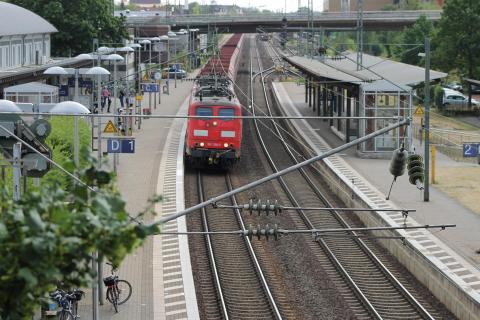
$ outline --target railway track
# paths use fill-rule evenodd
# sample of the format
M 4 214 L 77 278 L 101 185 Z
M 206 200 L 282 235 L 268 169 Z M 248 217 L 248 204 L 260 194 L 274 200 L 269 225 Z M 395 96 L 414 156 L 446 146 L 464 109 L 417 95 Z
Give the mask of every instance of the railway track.
M 434 319 L 433 315 L 424 307 L 425 301 L 419 302 L 385 266 L 358 234 L 345 232 L 334 237 L 317 238 L 316 242 L 320 245 L 321 252 L 317 249 L 312 249 L 316 257 L 341 292 L 358 319 L 404 319 L 408 318 L 419 319 Z M 317 186 L 316 178 L 311 176 L 319 173 L 309 169 L 304 169 L 295 174 L 290 174 L 278 180 L 293 206 L 317 206 L 334 207 L 323 193 Z M 255 122 L 259 140 L 273 170 L 277 171 L 285 167 L 290 166 L 297 162 L 298 155 L 291 146 L 294 142 L 287 143 L 288 137 L 284 137 L 284 133 L 280 130 L 275 122 L 271 121 L 267 131 Z M 345 228 L 350 226 L 338 211 L 331 210 L 327 215 L 299 210 L 294 222 L 298 225 L 308 229 L 317 228 Z M 260 77 L 263 92 L 259 94 L 253 93 L 254 83 L 252 78 L 251 89 L 252 106 L 265 105 L 265 110 L 254 109 L 254 112 L 261 112 L 271 115 L 272 111 L 269 101 L 266 84 L 268 76 L 275 71 L 262 72 L 262 70 L 272 70 L 272 68 L 264 68 L 257 46 L 256 54 L 258 66 L 261 71 L 255 75 Z M 289 157 L 271 157 L 267 145 L 271 146 L 274 140 L 282 141 L 282 149 L 287 153 Z M 258 96 L 263 96 L 264 102 L 254 101 Z M 280 148 L 276 147 L 274 153 L 278 154 Z M 279 57 L 272 57 L 272 61 L 276 61 Z M 435 310 L 431 305 L 428 309 Z M 272 135 L 278 138 L 272 139 Z M 269 137 L 267 143 L 265 137 Z
M 200 293 L 202 304 L 202 318 L 207 319 L 282 319 L 280 312 L 251 243 L 249 238 L 223 234 L 204 235 L 205 241 L 194 241 L 194 250 L 196 257 L 195 269 L 203 272 L 198 278 L 197 297 Z M 239 211 L 230 209 L 209 209 L 203 208 L 200 214 L 195 216 L 189 225 L 194 227 L 189 231 L 199 231 L 212 232 L 230 230 L 246 230 L 245 225 Z M 232 189 L 230 178 L 228 174 L 203 173 L 197 170 L 196 177 L 196 185 L 199 202 L 210 196 Z M 233 196 L 231 200 L 233 205 L 237 205 L 236 200 Z M 199 255 L 203 257 L 209 259 L 201 259 Z

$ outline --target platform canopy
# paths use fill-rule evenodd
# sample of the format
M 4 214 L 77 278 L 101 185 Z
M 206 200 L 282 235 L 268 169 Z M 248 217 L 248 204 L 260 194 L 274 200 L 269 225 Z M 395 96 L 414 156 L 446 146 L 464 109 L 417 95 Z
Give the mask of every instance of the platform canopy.
M 29 82 L 31 83 L 27 83 L 14 86 L 8 87 L 4 89 L 4 93 L 43 93 L 47 94 L 54 93 L 58 92 L 58 87 L 38 82 Z
M 11 101 L 25 103 L 54 103 L 58 102 L 58 87 L 38 82 L 31 82 L 27 83 L 18 85 L 5 88 L 4 93 L 6 99 Z
M 362 61 L 363 69 L 357 70 L 356 60 L 357 56 L 356 52 L 348 52 L 339 56 L 331 57 L 327 57 L 321 60 L 317 58 L 313 59 L 299 56 L 284 56 L 285 59 L 299 69 L 314 76 L 341 82 L 356 84 L 369 91 L 407 91 L 423 83 L 425 78 L 425 69 L 417 66 L 403 63 L 380 57 L 369 55 L 364 53 Z M 446 77 L 446 73 L 430 70 L 430 80 L 432 81 Z

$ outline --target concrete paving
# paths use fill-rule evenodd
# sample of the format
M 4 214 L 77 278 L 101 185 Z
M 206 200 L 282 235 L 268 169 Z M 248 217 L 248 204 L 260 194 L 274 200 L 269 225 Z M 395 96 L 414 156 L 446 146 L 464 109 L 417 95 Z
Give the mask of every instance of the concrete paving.
M 140 130 L 134 130 L 133 135 L 136 141 L 135 154 L 120 154 L 118 169 L 118 187 L 127 205 L 128 213 L 135 215 L 146 207 L 148 199 L 156 193 L 158 173 L 167 136 L 173 119 L 144 119 Z M 132 284 L 133 290 L 132 297 L 124 304 L 118 307 L 120 312 L 116 314 L 110 304 L 106 302 L 104 306 L 100 306 L 100 319 L 109 319 L 124 320 L 141 319 L 150 320 L 154 319 L 153 285 L 153 238 L 148 238 L 143 245 L 128 256 L 119 268 L 119 275 L 121 279 L 126 279 Z M 184 102 L 190 91 L 193 82 L 177 80 L 177 88 L 174 87 L 174 80 L 170 80 L 170 95 L 161 95 L 161 104 L 157 104 L 157 108 L 152 110 L 152 114 L 156 115 L 165 114 L 173 115 L 177 113 L 180 105 Z M 81 319 L 92 319 L 92 308 L 90 292 L 83 301 L 80 312 Z M 147 93 L 142 100 L 142 108 L 148 107 L 149 102 Z M 104 272 L 108 273 L 109 269 L 105 268 Z M 147 221 L 153 218 L 147 217 Z
M 392 194 L 390 198 L 397 206 L 403 208 L 415 209 L 418 211 L 410 214 L 417 222 L 427 224 L 448 224 L 453 223 L 458 226 L 435 234 L 441 240 L 478 269 L 480 269 L 480 255 L 476 251 L 480 249 L 480 217 L 461 203 L 437 189 L 434 184 L 430 186 L 430 202 L 423 202 L 423 193 L 407 182 L 409 177 L 405 176 L 399 177 L 393 188 Z M 386 195 L 393 177 L 388 171 L 390 160 L 380 159 L 361 159 L 354 154 L 356 149 L 352 148 L 343 153 L 343 158 L 357 171 L 362 175 L 375 187 Z M 305 102 L 305 88 L 292 82 L 284 82 L 282 84 L 294 104 L 302 115 L 316 115 Z M 345 143 L 332 132 L 327 121 L 317 120 L 309 120 L 310 125 L 327 141 L 330 146 L 335 147 Z M 437 151 L 437 168 L 454 166 L 471 167 L 478 167 L 478 165 L 454 161 Z M 419 141 L 414 141 L 416 152 L 422 155 L 424 150 Z

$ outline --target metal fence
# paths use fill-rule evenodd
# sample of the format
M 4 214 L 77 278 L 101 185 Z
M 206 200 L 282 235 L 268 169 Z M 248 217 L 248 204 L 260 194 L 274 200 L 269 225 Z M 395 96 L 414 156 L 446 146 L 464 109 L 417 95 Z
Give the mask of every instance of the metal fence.
M 477 163 L 477 158 L 467 158 L 463 157 L 463 143 L 480 142 L 480 134 L 475 132 L 430 128 L 430 142 L 436 145 L 438 151 L 444 154 L 453 160 L 458 161 L 472 163 Z M 424 142 L 424 131 L 420 125 L 416 125 L 412 125 L 414 138 Z

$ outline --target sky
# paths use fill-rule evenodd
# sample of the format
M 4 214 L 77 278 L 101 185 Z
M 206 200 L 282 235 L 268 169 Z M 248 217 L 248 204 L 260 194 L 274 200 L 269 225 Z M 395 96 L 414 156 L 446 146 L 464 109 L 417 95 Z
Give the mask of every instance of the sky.
M 287 8 L 287 12 L 296 11 L 298 6 L 298 0 L 216 0 L 216 4 L 229 5 L 235 4 L 241 7 L 249 7 L 254 6 L 260 9 L 268 9 L 274 11 L 278 11 L 283 12 L 285 4 L 286 3 Z M 313 0 L 315 10 L 320 12 L 323 7 L 323 0 Z M 209 4 L 212 0 L 187 0 L 190 2 L 198 1 L 201 4 Z M 178 3 L 178 1 L 183 4 L 185 0 L 173 0 L 169 0 L 169 3 Z M 301 0 L 301 6 L 307 6 L 309 0 Z M 120 0 L 115 0 L 116 2 L 120 2 Z M 163 4 L 166 0 L 162 0 Z

